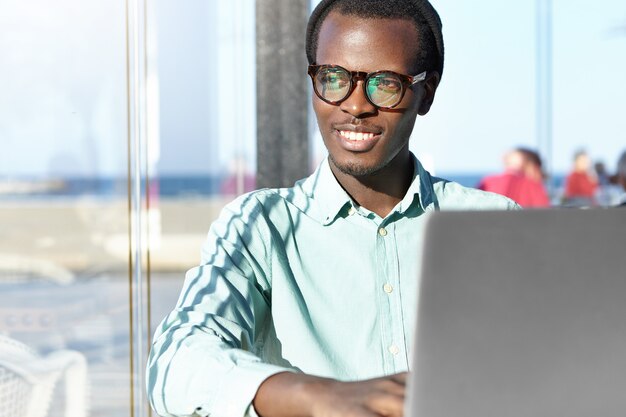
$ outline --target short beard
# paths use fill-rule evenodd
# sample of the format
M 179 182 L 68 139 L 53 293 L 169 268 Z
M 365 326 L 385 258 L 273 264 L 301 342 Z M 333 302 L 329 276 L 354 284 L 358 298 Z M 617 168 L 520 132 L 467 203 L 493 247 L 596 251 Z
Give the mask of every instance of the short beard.
M 361 165 L 357 163 L 339 164 L 333 157 L 333 156 L 329 154 L 329 158 L 333 165 L 338 169 L 344 174 L 355 177 L 362 177 L 371 175 L 377 172 L 384 167 L 378 166 L 368 167 Z

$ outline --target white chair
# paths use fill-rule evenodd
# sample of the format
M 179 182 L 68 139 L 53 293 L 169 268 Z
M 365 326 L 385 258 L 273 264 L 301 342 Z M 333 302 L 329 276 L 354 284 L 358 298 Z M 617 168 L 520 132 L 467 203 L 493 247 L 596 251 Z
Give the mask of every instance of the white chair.
M 64 417 L 87 417 L 87 367 L 85 358 L 80 352 L 67 350 L 57 351 L 45 356 L 41 356 L 27 346 L 11 338 L 0 335 L 0 417 L 45 417 L 48 412 L 57 383 L 63 379 L 65 383 L 65 410 Z

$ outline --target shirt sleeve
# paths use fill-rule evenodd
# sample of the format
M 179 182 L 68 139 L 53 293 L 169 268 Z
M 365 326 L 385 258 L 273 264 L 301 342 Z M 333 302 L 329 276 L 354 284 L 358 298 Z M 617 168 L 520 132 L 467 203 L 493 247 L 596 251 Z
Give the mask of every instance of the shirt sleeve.
M 263 216 L 264 209 L 249 195 L 236 200 L 224 209 L 218 220 L 212 225 L 204 248 L 202 265 L 187 271 L 184 285 L 176 307 L 161 323 L 155 334 L 147 368 L 147 388 L 150 401 L 156 412 L 163 416 L 254 416 L 251 402 L 260 384 L 271 375 L 291 369 L 266 363 L 260 357 L 257 340 L 266 330 L 271 318 L 271 246 L 266 238 L 267 226 Z

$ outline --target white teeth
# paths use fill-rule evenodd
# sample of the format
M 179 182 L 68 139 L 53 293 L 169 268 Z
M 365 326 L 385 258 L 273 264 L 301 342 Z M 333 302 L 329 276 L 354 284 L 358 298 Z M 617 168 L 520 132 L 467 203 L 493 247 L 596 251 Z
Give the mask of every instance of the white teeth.
M 376 135 L 372 133 L 368 133 L 349 131 L 339 131 L 340 136 L 341 136 L 349 140 L 356 141 L 369 140 L 371 139 Z

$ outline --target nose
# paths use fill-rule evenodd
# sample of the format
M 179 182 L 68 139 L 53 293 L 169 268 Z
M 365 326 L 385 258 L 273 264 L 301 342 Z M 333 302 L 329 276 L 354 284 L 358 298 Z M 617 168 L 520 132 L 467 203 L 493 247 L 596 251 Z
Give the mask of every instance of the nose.
M 359 80 L 352 92 L 340 105 L 341 110 L 357 118 L 362 118 L 376 113 L 377 108 L 368 101 L 363 86 L 364 81 Z

